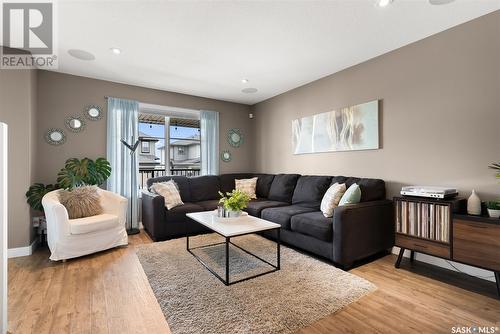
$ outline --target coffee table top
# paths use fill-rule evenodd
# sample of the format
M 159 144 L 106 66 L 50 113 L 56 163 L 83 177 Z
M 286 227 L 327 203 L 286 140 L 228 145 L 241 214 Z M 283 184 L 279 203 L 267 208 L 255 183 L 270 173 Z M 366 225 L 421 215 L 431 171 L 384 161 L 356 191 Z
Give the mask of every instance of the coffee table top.
M 219 218 L 216 211 L 205 211 L 203 212 L 187 213 L 186 216 L 190 218 L 225 237 L 231 237 L 273 229 L 280 228 L 281 225 L 259 218 L 248 215 L 234 218 Z

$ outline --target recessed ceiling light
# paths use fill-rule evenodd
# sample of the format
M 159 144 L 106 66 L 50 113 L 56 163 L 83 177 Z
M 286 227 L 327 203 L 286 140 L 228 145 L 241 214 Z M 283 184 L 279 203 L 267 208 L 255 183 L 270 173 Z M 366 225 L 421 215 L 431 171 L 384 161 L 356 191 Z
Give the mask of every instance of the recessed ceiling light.
M 117 55 L 121 54 L 121 50 L 118 48 L 113 47 L 113 48 L 110 49 L 113 54 Z
M 240 81 L 244 84 L 247 83 L 250 81 L 248 79 L 244 78 Z
M 385 7 L 392 3 L 393 0 L 377 0 L 377 5 L 380 7 Z
M 95 59 L 95 56 L 92 54 L 86 51 L 79 49 L 69 49 L 67 52 L 73 57 L 81 60 L 90 61 Z
M 248 87 L 250 88 L 245 88 L 241 90 L 244 93 L 249 94 L 256 93 L 258 90 L 255 88 Z
M 448 4 L 456 0 L 429 0 L 429 3 L 432 5 L 441 5 Z

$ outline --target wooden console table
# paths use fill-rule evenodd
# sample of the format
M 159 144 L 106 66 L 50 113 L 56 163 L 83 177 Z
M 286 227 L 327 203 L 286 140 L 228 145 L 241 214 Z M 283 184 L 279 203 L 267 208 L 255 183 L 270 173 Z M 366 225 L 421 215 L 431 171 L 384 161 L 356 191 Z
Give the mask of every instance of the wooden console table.
M 464 212 L 466 203 L 464 199 L 443 200 L 408 197 L 394 197 L 396 228 L 395 245 L 401 248 L 394 267 L 399 268 L 405 249 L 411 250 L 410 261 L 413 261 L 415 252 L 418 252 L 461 263 L 492 271 L 494 272 L 498 296 L 500 297 L 500 219 L 462 214 L 459 212 Z

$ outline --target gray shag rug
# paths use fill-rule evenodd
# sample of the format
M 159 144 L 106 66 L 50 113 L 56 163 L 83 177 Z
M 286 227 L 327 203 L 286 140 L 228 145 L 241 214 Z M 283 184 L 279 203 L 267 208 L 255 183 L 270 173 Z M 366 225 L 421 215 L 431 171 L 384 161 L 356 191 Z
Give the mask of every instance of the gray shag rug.
M 173 240 L 138 246 L 136 252 L 162 310 L 173 333 L 177 334 L 200 333 L 208 334 L 239 333 L 291 333 L 337 311 L 377 288 L 370 282 L 323 262 L 283 246 L 281 248 L 281 270 L 229 286 L 226 286 L 201 265 L 186 249 L 186 237 Z M 258 260 L 235 247 L 230 246 L 230 276 L 233 280 L 269 270 L 270 266 Z M 276 243 L 256 235 L 247 235 L 236 238 L 231 238 L 232 242 L 254 253 L 270 262 L 275 264 L 276 252 Z M 193 250 L 223 278 L 225 264 L 225 245 L 219 245 Z M 221 237 L 213 234 L 190 238 L 190 247 L 194 247 L 224 241 Z

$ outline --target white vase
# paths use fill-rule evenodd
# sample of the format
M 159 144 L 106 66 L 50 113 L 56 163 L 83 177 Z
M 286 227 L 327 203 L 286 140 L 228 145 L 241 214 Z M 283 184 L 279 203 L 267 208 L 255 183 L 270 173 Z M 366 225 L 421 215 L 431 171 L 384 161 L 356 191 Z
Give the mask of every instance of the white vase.
M 492 209 L 488 209 L 488 211 L 489 217 L 494 218 L 500 218 L 500 210 Z
M 467 213 L 471 215 L 481 215 L 481 201 L 479 197 L 476 193 L 475 190 L 472 190 L 472 193 L 468 199 L 467 206 Z

